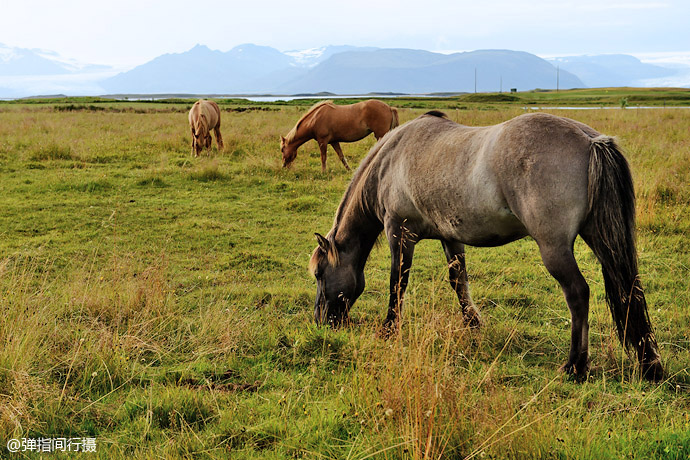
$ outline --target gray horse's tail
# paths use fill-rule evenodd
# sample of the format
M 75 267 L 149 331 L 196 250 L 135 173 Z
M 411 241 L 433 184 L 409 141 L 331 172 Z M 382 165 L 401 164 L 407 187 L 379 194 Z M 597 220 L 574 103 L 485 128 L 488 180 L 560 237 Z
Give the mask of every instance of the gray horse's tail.
M 399 122 L 398 111 L 395 107 L 391 107 L 392 118 L 390 127 L 389 131 L 399 126 Z
M 635 240 L 635 195 L 629 165 L 613 139 L 606 136 L 599 136 L 591 139 L 588 180 L 589 217 L 581 235 L 594 252 L 602 266 L 607 301 L 621 341 L 626 348 L 634 348 L 637 353 L 643 376 L 658 381 L 663 375 L 657 344 L 650 322 L 645 298 L 638 274 L 637 254 Z

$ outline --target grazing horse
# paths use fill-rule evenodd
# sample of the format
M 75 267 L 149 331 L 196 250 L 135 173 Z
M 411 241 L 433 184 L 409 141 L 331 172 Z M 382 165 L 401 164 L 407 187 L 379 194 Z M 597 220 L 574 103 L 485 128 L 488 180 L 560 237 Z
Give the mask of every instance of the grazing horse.
M 224 150 L 223 141 L 220 129 L 220 110 L 216 102 L 202 99 L 194 103 L 189 113 L 188 117 L 192 135 L 192 154 L 197 157 L 204 148 L 210 149 L 212 140 L 210 132 L 212 129 L 215 134 L 216 140 L 219 150 Z
M 543 263 L 562 288 L 572 319 L 570 352 L 562 370 L 581 379 L 589 371 L 589 288 L 574 259 L 573 246 L 578 233 L 589 246 L 602 265 L 607 301 L 622 344 L 636 351 L 642 375 L 654 381 L 662 378 L 663 370 L 638 273 L 635 239 L 635 199 L 630 169 L 614 140 L 577 121 L 541 113 L 526 114 L 492 127 L 463 127 L 434 110 L 389 133 L 374 146 L 358 168 L 338 208 L 332 228 L 326 237 L 316 234 L 318 242 L 308 265 L 317 282 L 315 317 L 317 323 L 338 324 L 347 318 L 348 312 L 365 287 L 364 266 L 378 235 L 385 230 L 391 253 L 390 301 L 384 331 L 395 332 L 416 244 L 421 239 L 440 239 L 448 262 L 451 287 L 456 291 L 469 327 L 481 325 L 480 315 L 470 295 L 465 267 L 464 245 L 487 247 L 502 245 L 529 235 L 537 242 Z
M 283 161 L 283 167 L 289 167 L 295 159 L 297 154 L 297 148 L 311 139 L 316 139 L 320 148 L 321 156 L 322 172 L 326 170 L 327 145 L 332 145 L 346 169 L 350 169 L 341 149 L 339 142 L 354 142 L 362 139 L 373 132 L 377 140 L 384 136 L 387 132 L 398 126 L 398 115 L 397 110 L 378 100 L 369 100 L 345 106 L 337 106 L 331 101 L 320 102 L 311 107 L 309 111 L 301 117 L 286 137 L 281 137 L 281 150 Z

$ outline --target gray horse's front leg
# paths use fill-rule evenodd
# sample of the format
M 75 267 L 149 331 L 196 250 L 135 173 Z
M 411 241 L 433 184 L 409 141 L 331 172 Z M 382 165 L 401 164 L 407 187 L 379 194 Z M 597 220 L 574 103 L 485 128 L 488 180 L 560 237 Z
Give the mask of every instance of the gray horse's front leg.
M 385 223 L 385 230 L 389 243 L 391 255 L 390 295 L 389 302 L 388 313 L 384 323 L 384 331 L 388 334 L 396 332 L 399 319 L 402 313 L 402 306 L 404 293 L 408 283 L 409 276 L 409 272 L 412 262 L 416 240 L 416 235 L 405 227 L 405 222 L 392 222 L 390 221 Z
M 450 283 L 457 295 L 462 308 L 465 322 L 470 328 L 479 328 L 482 324 L 481 316 L 471 297 L 469 289 L 467 271 L 466 273 L 464 244 L 456 242 L 442 240 L 442 245 L 448 262 L 449 276 Z

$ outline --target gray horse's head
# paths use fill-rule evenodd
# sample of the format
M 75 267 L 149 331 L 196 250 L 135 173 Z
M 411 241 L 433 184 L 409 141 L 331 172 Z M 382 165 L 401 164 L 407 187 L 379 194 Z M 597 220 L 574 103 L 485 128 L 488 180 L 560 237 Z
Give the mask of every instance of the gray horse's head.
M 310 260 L 309 267 L 310 272 L 314 275 L 317 281 L 317 291 L 314 314 L 316 323 L 321 325 L 325 323 L 336 326 L 347 320 L 349 309 L 363 291 L 365 286 L 364 274 L 346 254 L 340 254 L 334 239 L 329 239 L 317 233 L 318 245 L 315 249 Z

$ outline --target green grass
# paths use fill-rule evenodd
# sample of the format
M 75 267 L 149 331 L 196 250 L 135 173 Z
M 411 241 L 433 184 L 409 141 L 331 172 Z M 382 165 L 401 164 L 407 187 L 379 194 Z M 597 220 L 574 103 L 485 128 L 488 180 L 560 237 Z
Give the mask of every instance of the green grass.
M 302 147 L 292 169 L 282 170 L 278 142 L 300 116 L 305 106 L 232 102 L 222 105 L 225 150 L 192 158 L 186 116 L 189 101 L 137 103 L 74 99 L 32 104 L 0 104 L 0 416 L 0 453 L 10 437 L 97 437 L 99 458 L 334 458 L 683 459 L 690 455 L 690 263 L 690 156 L 690 110 L 556 111 L 618 138 L 632 164 L 637 190 L 641 274 L 668 377 L 658 386 L 641 381 L 619 343 L 606 306 L 600 269 L 590 250 L 578 239 L 576 256 L 592 291 L 590 319 L 593 368 L 589 381 L 580 385 L 558 373 L 569 346 L 569 316 L 560 288 L 542 266 L 535 243 L 527 239 L 496 249 L 468 249 L 468 269 L 473 294 L 487 325 L 479 333 L 463 329 L 460 309 L 449 285 L 440 243 L 423 241 L 416 251 L 400 336 L 386 341 L 376 335 L 387 305 L 389 257 L 386 243 L 374 250 L 366 269 L 367 289 L 352 311 L 353 325 L 337 330 L 316 327 L 311 319 L 316 285 L 305 269 L 318 232 L 328 232 L 339 200 L 351 176 L 329 149 L 328 171 L 321 174 L 318 148 L 313 141 Z M 485 126 L 519 115 L 525 98 L 542 97 L 561 105 L 556 94 L 518 93 L 519 102 L 463 101 L 470 97 L 399 101 L 401 123 L 437 106 L 459 123 Z M 371 138 L 342 146 L 351 165 L 357 165 L 375 141 Z M 616 91 L 611 103 L 617 107 L 624 90 Z M 62 103 L 86 108 L 58 110 Z

